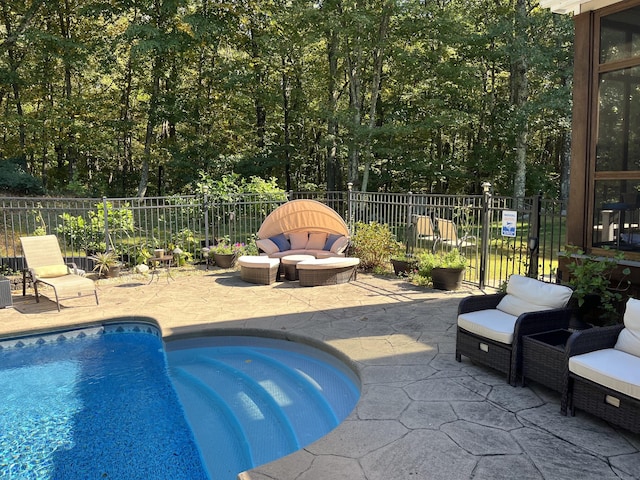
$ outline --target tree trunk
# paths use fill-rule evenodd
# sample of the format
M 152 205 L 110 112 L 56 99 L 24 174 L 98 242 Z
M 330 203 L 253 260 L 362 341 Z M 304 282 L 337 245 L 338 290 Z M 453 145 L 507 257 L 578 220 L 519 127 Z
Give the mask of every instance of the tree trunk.
M 515 161 L 514 198 L 524 197 L 526 192 L 526 168 L 528 125 L 527 115 L 523 108 L 527 102 L 528 96 L 527 63 L 524 53 L 525 49 L 519 43 L 521 38 L 527 39 L 526 17 L 527 13 L 526 0 L 517 0 L 513 33 L 514 49 L 511 65 L 511 101 L 515 114 L 518 119 L 515 143 Z
M 369 111 L 369 118 L 368 131 L 365 148 L 365 152 L 364 156 L 365 160 L 361 191 L 367 191 L 368 180 L 372 159 L 372 147 L 371 143 L 374 129 L 376 125 L 376 117 L 377 107 L 381 84 L 383 61 L 384 57 L 383 52 L 389 23 L 392 10 L 392 4 L 388 1 L 383 8 L 382 16 L 378 30 L 377 44 L 373 53 L 373 61 L 374 65 L 372 85 L 371 100 Z
M 337 55 L 337 50 L 338 38 L 335 30 L 331 30 L 327 35 L 327 57 L 329 69 L 328 86 L 328 99 L 327 142 L 326 175 L 327 191 L 336 191 L 340 186 L 340 168 L 337 154 L 338 122 L 336 118 L 336 112 L 338 97 L 336 82 L 338 66 Z
M 163 66 L 163 62 L 159 53 L 156 53 L 154 60 L 154 65 L 152 69 L 152 89 L 147 118 L 143 158 L 140 180 L 138 188 L 137 196 L 141 198 L 145 196 L 148 186 L 151 152 L 151 148 L 154 138 L 154 134 L 155 128 L 158 122 L 158 107 L 160 91 L 160 79 Z

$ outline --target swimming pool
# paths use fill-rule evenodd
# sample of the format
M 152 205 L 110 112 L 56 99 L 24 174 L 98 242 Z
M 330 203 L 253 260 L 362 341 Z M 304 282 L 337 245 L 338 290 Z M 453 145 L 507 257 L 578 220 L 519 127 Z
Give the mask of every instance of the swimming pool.
M 96 478 L 196 480 L 210 478 L 217 480 L 235 479 L 239 472 L 294 451 L 327 433 L 351 411 L 359 395 L 356 377 L 328 354 L 289 342 L 286 348 L 279 348 L 275 340 L 220 337 L 170 342 L 166 353 L 158 329 L 150 324 L 122 322 L 87 328 L 0 341 L 0 479 L 75 479 Z M 317 412 L 300 414 L 302 401 L 320 406 Z M 314 365 L 328 365 L 327 373 L 319 373 Z M 334 389 L 336 382 L 345 382 L 346 390 Z M 316 416 L 305 430 L 304 417 Z M 286 426 L 280 433 L 274 426 L 280 423 Z M 273 370 L 279 364 L 284 373 Z

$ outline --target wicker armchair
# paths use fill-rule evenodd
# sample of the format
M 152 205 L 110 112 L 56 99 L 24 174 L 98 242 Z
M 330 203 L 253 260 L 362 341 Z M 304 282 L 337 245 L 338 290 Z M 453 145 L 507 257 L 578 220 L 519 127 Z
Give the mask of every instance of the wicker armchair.
M 566 347 L 567 365 L 564 375 L 561 403 L 561 414 L 566 415 L 568 410 L 573 417 L 577 408 L 590 413 L 608 422 L 640 434 L 640 339 L 638 335 L 640 324 L 640 300 L 629 299 L 625 313 L 625 324 L 585 330 L 573 335 Z
M 530 278 L 512 275 L 506 293 L 467 297 L 460 302 L 458 310 L 458 320 L 455 358 L 459 363 L 463 354 L 474 362 L 482 364 L 506 374 L 508 383 L 514 386 L 522 379 L 522 336 L 568 327 L 572 312 L 566 305 L 571 295 L 571 289 L 560 285 L 544 283 Z M 539 303 L 532 303 L 532 299 Z

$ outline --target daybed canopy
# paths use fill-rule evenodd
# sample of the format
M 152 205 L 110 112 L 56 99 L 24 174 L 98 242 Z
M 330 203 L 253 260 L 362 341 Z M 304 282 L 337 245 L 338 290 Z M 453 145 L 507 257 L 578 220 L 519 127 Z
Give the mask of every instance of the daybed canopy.
M 340 215 L 333 209 L 315 200 L 300 199 L 290 201 L 280 206 L 268 215 L 261 226 L 257 234 L 259 238 L 266 239 L 282 233 L 288 233 L 298 231 L 306 231 L 323 232 L 348 236 L 348 227 Z

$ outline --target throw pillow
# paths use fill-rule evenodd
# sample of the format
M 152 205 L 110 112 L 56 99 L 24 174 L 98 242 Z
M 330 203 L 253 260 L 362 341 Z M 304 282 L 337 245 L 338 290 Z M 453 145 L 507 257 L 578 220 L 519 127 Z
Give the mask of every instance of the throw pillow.
M 289 239 L 291 246 L 291 250 L 298 250 L 305 249 L 307 245 L 309 237 L 308 232 L 293 232 L 289 234 Z
M 270 255 L 279 251 L 279 247 L 270 239 L 261 239 L 256 241 L 256 245 L 260 250 L 268 255 Z
M 343 235 L 335 234 L 330 234 L 327 238 L 325 244 L 323 248 L 323 250 L 327 251 L 331 251 L 331 249 L 336 240 L 342 237 L 343 237 Z
M 279 251 L 283 251 L 290 250 L 291 246 L 284 234 L 280 234 L 270 238 L 268 239 L 275 243 L 279 250 Z
M 323 250 L 326 243 L 327 234 L 323 232 L 315 232 L 309 234 L 309 239 L 306 246 L 306 250 Z
M 53 278 L 63 276 L 69 274 L 69 268 L 65 265 L 52 265 L 39 267 L 33 269 L 37 277 L 44 278 Z
M 624 316 L 624 323 L 625 327 L 620 333 L 614 348 L 632 355 L 640 357 L 640 300 L 629 298 L 626 304 Z
M 349 243 L 349 238 L 345 236 L 342 236 L 334 242 L 330 250 L 330 252 L 334 253 L 339 254 L 343 253 L 346 249 Z

